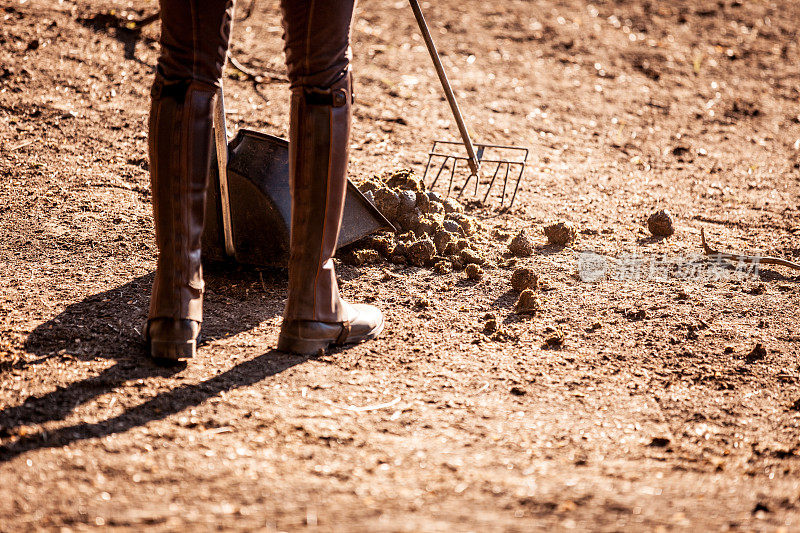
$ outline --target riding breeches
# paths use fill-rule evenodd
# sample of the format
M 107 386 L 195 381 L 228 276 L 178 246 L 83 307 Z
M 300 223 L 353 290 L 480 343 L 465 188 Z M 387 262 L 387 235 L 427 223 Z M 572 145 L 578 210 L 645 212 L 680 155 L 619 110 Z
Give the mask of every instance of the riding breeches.
M 160 0 L 162 28 L 161 39 L 161 52 L 157 68 L 157 76 L 166 85 L 193 82 L 218 86 L 228 47 L 234 4 L 234 0 Z M 352 20 L 356 0 L 281 0 L 284 32 L 284 46 L 288 76 L 292 88 L 302 87 L 326 89 L 345 76 L 349 69 L 351 55 L 349 46 Z

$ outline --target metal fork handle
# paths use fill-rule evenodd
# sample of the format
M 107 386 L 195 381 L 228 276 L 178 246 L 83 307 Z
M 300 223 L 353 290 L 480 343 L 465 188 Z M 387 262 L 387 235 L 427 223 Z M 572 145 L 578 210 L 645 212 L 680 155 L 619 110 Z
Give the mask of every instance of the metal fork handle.
M 468 165 L 473 175 L 478 176 L 479 166 L 479 162 L 471 139 L 451 86 L 428 27 L 420 8 L 418 0 L 409 0 L 411 6 L 431 58 L 457 125 L 468 155 Z

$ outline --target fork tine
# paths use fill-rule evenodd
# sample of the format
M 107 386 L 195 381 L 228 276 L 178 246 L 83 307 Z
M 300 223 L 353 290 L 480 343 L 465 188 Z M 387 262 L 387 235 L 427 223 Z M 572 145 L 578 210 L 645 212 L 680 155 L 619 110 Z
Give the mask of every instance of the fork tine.
M 460 191 L 457 197 L 457 199 L 461 197 L 468 187 L 471 180 L 473 176 L 475 176 L 477 182 L 477 176 L 474 174 L 470 173 L 467 178 L 464 182 Z
M 501 207 L 503 206 L 506 193 L 507 185 L 510 169 L 510 162 L 506 162 L 506 169 L 504 178 L 503 183 L 503 189 L 501 197 Z
M 487 190 L 483 200 L 484 203 L 486 203 L 498 173 L 501 165 L 503 163 L 498 163 L 494 172 L 487 188 Z
M 430 166 L 433 155 L 429 153 L 429 155 L 424 171 L 422 178 L 423 183 L 424 183 Z M 431 184 L 432 188 L 433 184 Z
M 510 209 L 512 207 L 517 194 L 518 189 L 525 169 L 525 163 L 523 162 L 520 166 L 520 170 L 516 183 L 512 197 L 509 206 Z
M 449 157 L 445 157 L 445 158 L 440 166 L 439 170 L 429 188 L 433 189 L 441 174 L 444 169 L 446 164 Z M 431 157 L 433 156 L 428 156 Z
M 423 184 L 429 174 L 433 174 L 434 168 L 438 163 L 439 166 L 432 181 L 427 187 L 431 189 L 435 188 L 444 173 L 449 173 L 446 195 L 450 197 L 454 190 L 458 191 L 456 197 L 461 198 L 466 190 L 472 186 L 472 195 L 477 198 L 482 198 L 479 202 L 486 204 L 492 196 L 495 185 L 501 177 L 500 171 L 504 171 L 502 178 L 502 189 L 500 193 L 500 207 L 505 207 L 505 201 L 510 196 L 508 208 L 513 206 L 525 171 L 529 149 L 525 148 L 504 145 L 484 144 L 475 144 L 477 160 L 482 163 L 495 164 L 495 168 L 490 178 L 487 172 L 470 172 L 464 181 L 456 185 L 455 178 L 460 160 L 470 162 L 462 156 L 449 153 L 449 145 L 461 145 L 454 141 L 434 141 L 433 147 L 426 162 L 423 174 Z M 494 157 L 490 155 L 484 159 L 485 151 L 495 149 L 502 151 Z M 510 160 L 502 150 L 512 150 L 514 160 Z M 519 168 L 519 172 L 510 170 L 512 165 Z M 483 194 L 480 187 L 486 184 L 486 189 Z M 509 180 L 515 180 L 512 185 Z M 474 185 L 470 182 L 474 178 Z M 439 157 L 441 162 L 437 163 Z M 485 181 L 481 176 L 485 176 Z
M 464 191 L 468 186 L 472 176 L 472 174 L 470 174 L 467 178 L 460 190 L 457 196 L 457 198 L 461 198 L 462 195 Z
M 454 179 L 455 172 L 458 160 L 457 158 L 453 157 L 452 159 L 453 161 L 450 178 L 448 188 L 447 196 L 449 197 L 451 192 Z

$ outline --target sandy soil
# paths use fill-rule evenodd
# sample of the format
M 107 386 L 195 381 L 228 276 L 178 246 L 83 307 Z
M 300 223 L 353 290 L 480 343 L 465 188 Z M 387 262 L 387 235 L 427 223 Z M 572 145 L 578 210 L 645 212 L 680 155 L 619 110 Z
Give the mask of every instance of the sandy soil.
M 186 367 L 163 369 L 146 362 L 140 337 L 155 260 L 146 153 L 148 90 L 157 53 L 158 23 L 135 32 L 119 27 L 116 16 L 140 18 L 157 10 L 154 2 L 7 0 L 0 9 L 0 481 L 0 530 L 112 528 L 362 531 L 699 530 L 799 531 L 800 527 L 800 278 L 797 271 L 773 266 L 743 277 L 731 268 L 714 275 L 698 257 L 701 228 L 715 247 L 800 260 L 800 52 L 798 37 L 800 6 L 794 1 L 574 0 L 433 2 L 423 5 L 476 140 L 530 147 L 529 165 L 513 210 L 472 206 L 493 241 L 482 281 L 387 262 L 339 269 L 346 297 L 382 306 L 390 323 L 382 340 L 310 359 L 273 352 L 286 290 L 283 271 L 215 270 L 209 271 L 204 346 Z M 351 171 L 354 181 L 406 166 L 422 171 L 432 139 L 454 137 L 456 130 L 406 2 L 362 1 L 353 30 L 357 92 Z M 231 70 L 226 81 L 233 129 L 243 126 L 285 136 L 287 113 L 277 2 L 241 2 L 232 51 L 246 67 L 264 73 L 260 83 Z M 531 266 L 541 277 L 539 313 L 516 315 L 510 275 L 519 266 Z M 641 265 L 589 283 L 579 276 L 580 259 L 589 250 L 611 265 Z M 575 223 L 580 237 L 568 247 L 547 246 L 541 228 L 553 219 Z M 678 231 L 668 239 L 651 238 L 643 222 L 660 207 L 671 210 Z M 522 228 L 530 232 L 537 245 L 533 256 L 509 261 L 506 244 Z M 678 272 L 657 279 L 647 270 L 666 256 Z M 505 335 L 484 336 L 485 314 L 494 312 Z M 748 357 L 759 342 L 767 352 Z

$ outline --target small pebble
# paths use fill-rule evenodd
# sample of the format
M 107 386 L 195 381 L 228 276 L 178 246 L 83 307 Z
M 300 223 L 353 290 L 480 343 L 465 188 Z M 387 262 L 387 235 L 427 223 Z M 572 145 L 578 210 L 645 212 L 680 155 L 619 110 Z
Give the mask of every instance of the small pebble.
M 472 280 L 479 281 L 483 278 L 484 272 L 482 268 L 478 264 L 471 263 L 466 266 L 465 273 L 468 278 Z

